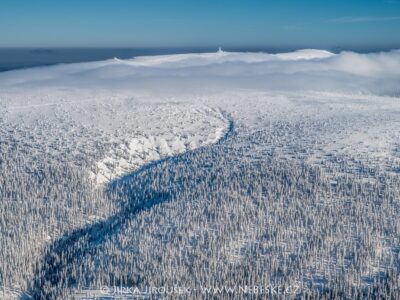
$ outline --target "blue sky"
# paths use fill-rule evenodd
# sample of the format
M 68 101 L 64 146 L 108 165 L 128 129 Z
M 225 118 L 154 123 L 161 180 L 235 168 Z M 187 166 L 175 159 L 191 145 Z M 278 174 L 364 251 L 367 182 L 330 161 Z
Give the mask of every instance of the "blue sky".
M 0 47 L 165 47 L 214 47 L 220 45 L 224 47 L 300 47 L 330 48 L 335 47 L 400 47 L 400 0 L 278 0 L 274 1 L 262 0 L 124 0 L 70 0 L 66 1 L 48 0 L 0 0 Z

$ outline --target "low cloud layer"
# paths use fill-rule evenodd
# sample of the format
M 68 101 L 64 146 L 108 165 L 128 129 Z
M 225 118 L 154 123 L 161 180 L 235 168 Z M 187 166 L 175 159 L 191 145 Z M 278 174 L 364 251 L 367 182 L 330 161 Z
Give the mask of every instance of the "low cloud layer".
M 233 53 L 221 51 L 214 53 L 168 55 L 141 57 L 128 60 L 113 59 L 105 61 L 59 65 L 7 72 L 0 74 L 0 87 L 36 88 L 61 87 L 100 88 L 127 90 L 139 90 L 167 92 L 190 90 L 191 91 L 212 89 L 245 88 L 284 90 L 306 90 L 363 93 L 396 96 L 400 96 L 400 50 L 368 54 L 360 54 L 352 52 L 344 52 L 336 54 L 320 50 L 301 50 L 295 52 L 278 54 L 256 53 Z

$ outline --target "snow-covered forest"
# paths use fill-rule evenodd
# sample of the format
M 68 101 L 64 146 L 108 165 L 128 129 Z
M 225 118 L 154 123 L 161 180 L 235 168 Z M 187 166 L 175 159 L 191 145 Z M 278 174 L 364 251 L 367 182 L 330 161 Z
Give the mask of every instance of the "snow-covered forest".
M 136 287 L 144 298 L 241 299 L 267 295 L 222 292 L 216 295 L 203 288 L 246 286 L 275 286 L 298 287 L 285 295 L 270 294 L 271 298 L 300 299 L 320 298 L 331 299 L 397 299 L 400 295 L 400 51 L 366 54 L 344 52 L 337 54 L 315 49 L 280 54 L 223 52 L 153 56 L 41 67 L 0 73 L 0 299 L 110 299 L 113 293 L 105 293 L 104 287 Z M 149 287 L 187 287 L 190 294 L 147 294 L 142 291 Z M 133 297 L 127 293 L 118 299 Z

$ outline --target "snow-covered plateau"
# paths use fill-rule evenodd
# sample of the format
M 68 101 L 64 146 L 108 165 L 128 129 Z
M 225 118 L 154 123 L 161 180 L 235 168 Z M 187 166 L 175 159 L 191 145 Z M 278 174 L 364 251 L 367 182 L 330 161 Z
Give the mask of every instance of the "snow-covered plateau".
M 86 63 L 62 64 L 0 73 L 0 299 L 82 299 L 86 297 L 129 299 L 139 295 L 111 293 L 113 287 L 133 287 L 149 298 L 209 298 L 215 295 L 203 288 L 243 286 L 296 286 L 287 299 L 319 298 L 396 298 L 400 292 L 400 51 L 365 54 L 350 52 L 334 53 L 310 49 L 278 54 L 224 52 L 137 57 L 127 60 L 115 59 Z M 188 287 L 189 295 L 146 294 L 142 291 L 149 287 Z M 225 299 L 255 296 L 223 291 Z

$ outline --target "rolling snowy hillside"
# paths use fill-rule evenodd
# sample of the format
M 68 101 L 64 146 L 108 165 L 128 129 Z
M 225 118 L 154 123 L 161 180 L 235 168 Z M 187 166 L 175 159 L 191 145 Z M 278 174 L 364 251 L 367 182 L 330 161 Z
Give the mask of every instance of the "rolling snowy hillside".
M 400 51 L 366 54 L 347 52 L 335 54 L 326 51 L 309 49 L 280 54 L 223 52 L 153 56 L 41 67 L 0 73 L 0 270 L 0 297 L 24 296 L 44 299 L 108 295 L 101 287 L 124 286 L 143 288 L 150 286 L 188 286 L 192 288 L 191 297 L 206 298 L 211 295 L 202 292 L 201 287 L 244 285 L 260 286 L 279 285 L 299 286 L 297 296 L 345 295 L 349 297 L 378 295 L 395 296 L 399 290 L 400 258 Z

